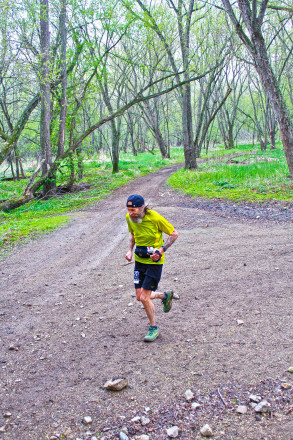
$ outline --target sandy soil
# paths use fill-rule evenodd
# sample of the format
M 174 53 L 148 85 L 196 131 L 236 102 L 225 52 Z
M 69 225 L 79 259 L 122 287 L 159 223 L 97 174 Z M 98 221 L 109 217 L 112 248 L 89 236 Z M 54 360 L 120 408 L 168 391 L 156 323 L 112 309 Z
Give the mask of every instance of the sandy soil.
M 167 439 L 166 428 L 177 425 L 180 439 L 200 439 L 199 429 L 207 423 L 212 427 L 215 439 L 245 439 L 293 440 L 293 389 L 283 389 L 282 383 L 293 384 L 293 375 L 286 370 L 293 365 L 292 345 L 293 339 L 292 307 L 293 303 L 292 208 L 241 206 L 193 200 L 166 187 L 164 183 L 175 167 L 170 167 L 137 180 L 118 190 L 100 203 L 73 214 L 71 223 L 49 235 L 25 245 L 1 262 L 0 299 L 1 346 L 0 359 L 0 439 L 10 440 L 77 439 L 118 439 L 121 428 L 127 426 L 129 439 L 141 434 L 147 434 L 150 440 Z M 133 264 L 127 264 L 124 258 L 128 245 L 128 234 L 125 219 L 125 199 L 132 192 L 140 193 L 177 228 L 180 238 L 167 253 L 160 289 L 174 288 L 181 296 L 167 315 L 162 312 L 162 303 L 156 302 L 157 321 L 162 333 L 156 342 L 148 344 L 141 341 L 147 330 L 148 323 L 144 312 L 134 298 L 132 279 Z M 271 402 L 271 412 L 258 415 L 249 405 L 249 396 L 252 392 Z M 102 388 L 106 380 L 117 377 L 127 377 L 130 385 L 120 392 L 111 392 Z M 183 395 L 190 388 L 201 408 L 193 411 Z M 131 421 L 132 417 L 145 415 L 150 421 L 145 425 Z M 248 411 L 243 415 L 236 412 L 237 405 L 247 405 Z M 93 419 L 87 427 L 81 422 L 86 415 Z

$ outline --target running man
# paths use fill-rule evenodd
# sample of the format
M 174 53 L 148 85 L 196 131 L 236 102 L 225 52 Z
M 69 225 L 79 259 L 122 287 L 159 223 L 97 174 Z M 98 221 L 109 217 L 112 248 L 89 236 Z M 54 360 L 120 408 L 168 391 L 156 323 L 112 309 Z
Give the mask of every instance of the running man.
M 150 324 L 148 334 L 144 337 L 144 341 L 151 342 L 155 340 L 159 334 L 159 329 L 155 322 L 155 308 L 152 300 L 158 298 L 162 300 L 164 307 L 164 312 L 169 312 L 172 306 L 173 291 L 169 290 L 163 293 L 156 292 L 161 276 L 165 257 L 164 254 L 177 238 L 179 234 L 170 223 L 162 216 L 145 205 L 144 199 L 141 195 L 133 194 L 128 197 L 126 205 L 128 211 L 126 218 L 130 234 L 129 245 L 129 250 L 125 257 L 130 262 L 133 256 L 133 250 L 136 244 L 135 253 L 134 282 L 136 293 L 136 299 L 142 302 Z M 165 244 L 163 240 L 163 231 L 168 237 Z

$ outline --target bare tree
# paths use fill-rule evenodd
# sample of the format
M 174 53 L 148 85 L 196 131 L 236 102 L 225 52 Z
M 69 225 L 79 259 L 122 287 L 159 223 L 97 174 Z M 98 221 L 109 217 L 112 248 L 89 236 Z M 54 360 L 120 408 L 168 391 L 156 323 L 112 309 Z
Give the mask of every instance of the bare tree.
M 289 170 L 290 177 L 293 178 L 293 125 L 277 80 L 275 76 L 270 62 L 266 45 L 262 30 L 265 15 L 268 4 L 268 0 L 262 0 L 260 3 L 255 0 L 237 0 L 237 4 L 240 12 L 240 18 L 237 18 L 235 7 L 233 7 L 230 0 L 221 0 L 224 7 L 235 29 L 237 34 L 249 52 L 264 89 L 274 110 L 275 116 L 279 129 Z M 244 24 L 248 33 L 245 33 Z M 240 21 L 243 20 L 244 26 Z

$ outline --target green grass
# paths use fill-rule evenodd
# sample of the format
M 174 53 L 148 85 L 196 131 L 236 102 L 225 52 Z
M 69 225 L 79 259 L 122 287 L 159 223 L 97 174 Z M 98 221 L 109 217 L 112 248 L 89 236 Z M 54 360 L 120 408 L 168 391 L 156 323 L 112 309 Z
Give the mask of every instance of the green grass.
M 88 190 L 55 197 L 48 200 L 35 200 L 17 209 L 7 212 L 0 212 L 0 256 L 5 254 L 19 242 L 24 242 L 29 238 L 33 238 L 63 225 L 69 221 L 71 217 L 65 214 L 96 202 L 104 197 L 116 188 L 127 183 L 133 179 L 154 171 L 164 166 L 184 161 L 182 148 L 173 148 L 170 160 L 162 160 L 158 151 L 154 156 L 150 153 L 140 153 L 135 157 L 129 154 L 121 153 L 120 158 L 120 172 L 112 175 L 112 165 L 110 161 L 102 163 L 97 158 L 84 162 L 84 177 L 82 182 L 92 184 L 91 188 Z M 28 183 L 25 179 L 18 182 L 0 181 L 0 187 L 1 199 L 7 199 L 20 196 Z M 61 169 L 62 173 L 57 174 L 57 186 L 67 181 L 70 171 L 65 162 Z
M 252 153 L 248 153 L 238 158 L 234 157 L 232 162 L 225 157 L 210 161 L 200 165 L 198 170 L 194 171 L 182 169 L 170 177 L 168 182 L 172 187 L 195 197 L 225 199 L 240 202 L 244 201 L 251 202 L 259 202 L 276 201 L 293 202 L 293 181 L 288 179 L 288 170 L 283 150 L 280 148 L 276 150 L 268 150 L 264 152 L 257 150 Z

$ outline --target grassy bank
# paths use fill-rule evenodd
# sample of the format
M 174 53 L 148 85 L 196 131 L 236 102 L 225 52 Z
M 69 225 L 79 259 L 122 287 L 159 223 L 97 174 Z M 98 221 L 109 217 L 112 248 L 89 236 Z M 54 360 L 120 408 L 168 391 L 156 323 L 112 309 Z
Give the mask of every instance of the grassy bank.
M 246 154 L 243 147 L 243 153 L 240 157 L 228 158 L 224 156 L 220 156 L 215 160 L 206 162 L 200 165 L 197 171 L 182 169 L 171 176 L 168 182 L 173 188 L 196 197 L 208 198 L 225 199 L 238 202 L 257 202 L 276 201 L 293 202 L 293 182 L 288 177 L 288 170 L 283 151 L 280 146 L 275 150 L 268 150 L 263 152 L 258 149 Z

